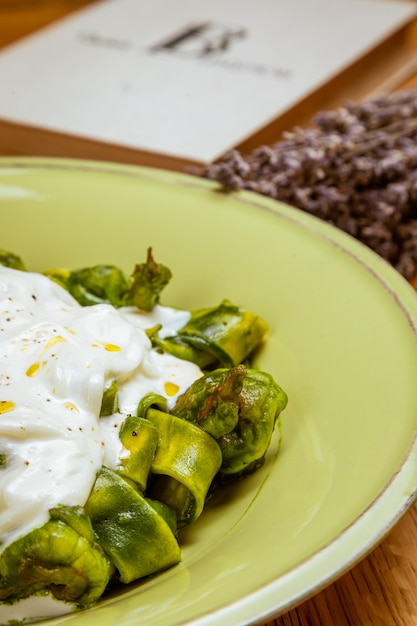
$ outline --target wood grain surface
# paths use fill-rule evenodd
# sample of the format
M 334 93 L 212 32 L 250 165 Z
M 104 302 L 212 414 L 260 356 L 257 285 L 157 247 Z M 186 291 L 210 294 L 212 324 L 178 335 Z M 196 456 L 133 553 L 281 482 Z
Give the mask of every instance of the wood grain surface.
M 332 584 L 295 608 L 269 622 L 266 626 L 411 626 L 417 623 L 417 502 L 402 518 L 384 540 L 364 559 Z M 97 0 L 0 0 L 0 48 L 56 20 L 85 5 L 90 4 Z M 417 85 L 417 64 L 415 72 L 409 70 L 401 80 L 401 72 L 396 74 L 395 88 L 400 88 Z M 310 116 L 315 113 L 311 109 Z

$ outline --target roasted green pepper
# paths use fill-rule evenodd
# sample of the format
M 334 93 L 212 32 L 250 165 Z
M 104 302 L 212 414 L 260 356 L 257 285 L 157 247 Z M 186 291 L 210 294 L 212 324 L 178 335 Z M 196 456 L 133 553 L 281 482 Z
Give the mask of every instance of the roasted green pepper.
M 22 271 L 26 271 L 26 267 L 21 258 L 21 257 L 11 252 L 1 249 L 0 250 L 0 265 L 15 269 Z
M 222 464 L 220 472 L 226 476 L 239 475 L 251 471 L 262 464 L 280 413 L 287 405 L 287 395 L 267 373 L 247 368 L 242 364 L 230 369 L 218 369 L 196 380 L 178 399 L 172 411 L 173 414 L 196 425 L 210 433 L 217 440 L 222 452 Z
M 66 507 L 59 507 L 51 510 L 51 517 L 49 521 L 14 542 L 5 549 L 0 556 L 0 598 L 8 602 L 27 597 L 39 592 L 49 591 L 59 600 L 75 604 L 79 607 L 86 607 L 97 601 L 103 594 L 114 570 L 110 561 L 94 540 L 94 536 L 90 522 L 78 508 Z
M 244 361 L 262 341 L 268 329 L 263 319 L 253 313 L 224 300 L 220 305 L 210 308 L 199 309 L 192 312 L 189 322 L 173 336 L 160 339 L 157 334 L 153 334 L 151 338 L 154 346 L 179 358 L 194 362 L 203 369 L 218 367 L 231 367 Z
M 95 266 L 72 271 L 69 276 L 66 283 L 66 287 L 71 294 L 82 306 L 86 306 L 104 303 L 108 303 L 114 306 L 120 306 L 126 293 L 129 288 L 129 281 L 122 271 L 117 267 L 110 265 L 97 265 Z
M 108 468 L 103 467 L 98 474 L 95 484 L 84 508 L 91 520 L 98 541 L 118 571 L 121 582 L 128 583 L 148 575 L 154 574 L 178 563 L 181 559 L 180 549 L 172 528 L 172 518 L 169 523 L 165 515 L 161 515 L 156 506 L 151 504 L 136 488 L 134 484 Z
M 127 453 L 121 458 L 119 472 L 136 483 L 142 492 L 146 489 L 148 478 L 157 448 L 159 440 L 159 436 L 158 429 L 149 420 L 136 416 L 128 416 L 123 422 L 119 432 L 119 437 Z
M 203 509 L 208 491 L 216 474 L 220 467 L 222 459 L 219 446 L 213 438 L 199 428 L 162 410 L 154 408 L 150 402 L 156 397 L 151 395 L 139 404 L 138 411 L 140 415 L 146 414 L 146 420 L 154 425 L 158 433 L 158 443 L 151 468 L 150 496 L 167 504 L 176 511 L 179 527 L 189 524 L 199 517 Z
M 159 302 L 160 294 L 171 278 L 171 271 L 165 266 L 155 261 L 152 254 L 152 249 L 148 248 L 146 262 L 135 265 L 132 275 L 128 277 L 118 266 L 103 264 L 76 270 L 60 269 L 52 269 L 43 273 L 63 286 L 83 307 L 102 303 L 110 304 L 117 308 L 124 306 L 136 306 L 142 310 L 149 311 Z
M 132 274 L 132 284 L 130 288 L 129 295 L 130 303 L 145 311 L 151 311 L 159 301 L 161 292 L 171 279 L 172 275 L 168 267 L 160 263 L 156 263 L 153 257 L 151 248 L 148 248 L 146 262 L 141 264 L 136 265 Z
M 113 380 L 105 389 L 103 393 L 101 406 L 100 411 L 100 417 L 103 417 L 112 415 L 118 411 L 118 384 L 116 380 Z

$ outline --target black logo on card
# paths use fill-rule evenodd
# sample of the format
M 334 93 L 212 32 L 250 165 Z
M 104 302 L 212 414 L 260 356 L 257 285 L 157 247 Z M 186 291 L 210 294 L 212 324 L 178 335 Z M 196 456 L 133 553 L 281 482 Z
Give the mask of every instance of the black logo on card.
M 198 58 L 206 58 L 226 52 L 238 41 L 246 37 L 247 32 L 244 28 L 227 25 L 215 22 L 204 22 L 196 24 L 189 25 L 180 31 L 168 37 L 150 48 L 151 52 L 165 52 Z
M 104 48 L 118 54 L 125 53 L 140 55 L 157 54 L 162 61 L 165 55 L 174 55 L 176 59 L 182 59 L 188 62 L 208 65 L 225 71 L 262 77 L 266 76 L 287 80 L 292 78 L 292 70 L 287 67 L 239 57 L 239 42 L 249 38 L 249 33 L 244 27 L 217 22 L 203 21 L 187 25 L 151 46 L 146 45 L 127 38 L 122 38 L 91 30 L 77 33 L 77 37 L 80 43 L 97 48 Z M 233 54 L 223 54 L 231 50 Z

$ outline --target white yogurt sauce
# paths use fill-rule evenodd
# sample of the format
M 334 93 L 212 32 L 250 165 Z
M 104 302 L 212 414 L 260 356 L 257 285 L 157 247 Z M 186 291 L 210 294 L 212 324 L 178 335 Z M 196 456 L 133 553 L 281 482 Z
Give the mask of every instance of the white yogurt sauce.
M 82 307 L 61 287 L 42 275 L 0 267 L 0 454 L 5 455 L 6 463 L 0 469 L 0 539 L 3 549 L 18 537 L 49 520 L 48 510 L 57 504 L 83 505 L 88 497 L 99 469 L 103 465 L 116 469 L 124 452 L 117 434 L 125 415 L 134 412 L 141 397 L 149 391 L 164 395 L 170 409 L 180 394 L 202 374 L 199 368 L 191 363 L 154 351 L 143 329 L 162 323 L 169 333 L 175 332 L 187 322 L 190 313 L 159 306 L 150 314 L 143 314 L 134 308 L 116 309 L 109 305 Z M 119 413 L 99 419 L 103 390 L 112 380 L 117 380 L 119 388 Z

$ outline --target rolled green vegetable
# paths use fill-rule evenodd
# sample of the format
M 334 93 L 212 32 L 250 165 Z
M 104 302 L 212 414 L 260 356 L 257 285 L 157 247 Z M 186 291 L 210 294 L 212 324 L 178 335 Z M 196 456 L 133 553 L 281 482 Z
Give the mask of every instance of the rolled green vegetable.
M 262 464 L 280 414 L 287 405 L 287 395 L 269 374 L 252 369 L 247 369 L 243 364 L 231 369 L 218 369 L 196 380 L 178 399 L 172 411 L 174 415 L 194 424 L 211 434 L 217 440 L 222 452 L 222 462 L 220 473 L 229 476 L 247 473 Z
M 142 492 L 146 489 L 148 478 L 157 448 L 159 440 L 159 436 L 158 429 L 149 420 L 136 416 L 128 416 L 122 424 L 119 433 L 119 437 L 128 454 L 123 457 L 120 462 L 121 464 L 118 472 L 136 483 Z
M 177 535 L 178 528 L 176 512 L 169 506 L 163 502 L 146 497 L 146 501 L 166 522 L 175 536 Z
M 22 271 L 26 271 L 26 267 L 20 256 L 16 255 L 15 253 L 0 249 L 0 265 L 15 269 Z
M 159 409 L 159 410 L 164 412 L 168 412 L 167 407 L 167 400 L 163 395 L 157 394 L 153 392 L 149 392 L 141 399 L 137 407 L 136 415 L 141 418 L 146 419 L 148 410 L 151 408 Z
M 83 306 L 88 306 L 103 303 L 109 303 L 116 307 L 120 306 L 130 285 L 128 280 L 122 271 L 118 268 L 112 265 L 96 265 L 96 266 L 84 268 L 70 272 L 65 285 L 67 289 L 76 300 Z
M 263 319 L 253 313 L 224 300 L 219 306 L 195 310 L 191 313 L 191 317 L 187 324 L 174 336 L 161 339 L 155 334 L 151 338 L 155 346 L 182 359 L 194 362 L 203 369 L 215 367 L 232 367 L 244 361 L 262 341 L 268 329 Z
M 4 550 L 0 556 L 0 598 L 9 602 L 28 597 L 38 592 L 49 591 L 59 600 L 74 604 L 81 608 L 89 606 L 95 602 L 102 596 L 114 570 L 109 559 L 95 542 L 89 520 L 80 512 L 67 507 L 52 510 L 50 520 L 14 542 Z
M 170 269 L 164 265 L 155 261 L 152 254 L 152 249 L 148 247 L 147 254 L 147 258 L 145 263 L 137 264 L 134 269 L 132 275 L 132 284 L 130 290 L 130 303 L 143 310 L 150 311 L 159 303 L 161 292 L 169 282 L 172 276 Z
M 102 398 L 102 402 L 100 412 L 100 417 L 103 417 L 112 415 L 118 411 L 118 384 L 116 380 L 113 380 L 105 389 Z
M 131 276 L 129 278 L 118 266 L 102 264 L 76 270 L 60 269 L 54 269 L 43 272 L 47 276 L 61 285 L 83 306 L 88 306 L 105 303 L 110 304 L 117 308 L 124 306 L 135 306 L 146 311 L 151 311 L 159 301 L 161 292 L 171 279 L 171 271 L 164 265 L 155 261 L 152 254 L 152 249 L 148 247 L 146 262 L 135 265 Z M 8 252 L 4 257 L 4 264 L 16 261 Z
M 57 520 L 61 521 L 69 526 L 81 536 L 86 538 L 91 544 L 95 543 L 94 533 L 90 519 L 86 515 L 84 509 L 80 506 L 69 506 L 59 505 L 49 510 L 50 520 Z
M 182 527 L 195 521 L 200 515 L 203 510 L 207 494 L 212 482 L 220 467 L 222 460 L 220 448 L 214 439 L 207 433 L 192 424 L 160 410 L 150 407 L 146 413 L 146 417 L 157 429 L 159 440 L 151 468 L 152 478 L 150 488 L 150 496 L 165 503 L 175 510 L 177 515 L 178 526 Z
M 85 509 L 90 518 L 98 541 L 118 571 L 121 583 L 128 583 L 143 577 L 153 574 L 177 564 L 181 559 L 180 549 L 171 525 L 167 520 L 136 488 L 133 483 L 107 468 L 103 467 L 98 474 L 95 484 L 86 504 Z

